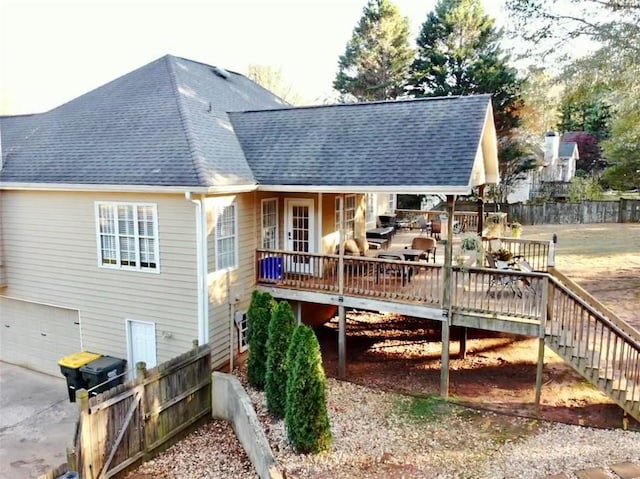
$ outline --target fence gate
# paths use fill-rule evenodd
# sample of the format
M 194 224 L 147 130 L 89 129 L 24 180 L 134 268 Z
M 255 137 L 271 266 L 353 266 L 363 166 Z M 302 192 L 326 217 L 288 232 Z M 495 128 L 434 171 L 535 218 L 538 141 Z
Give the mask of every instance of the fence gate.
M 175 442 L 176 436 L 210 413 L 211 409 L 211 383 L 210 350 L 206 344 L 150 370 L 137 379 L 126 383 L 90 399 L 86 395 L 86 391 L 80 391 L 78 397 L 81 403 L 81 411 L 76 438 L 77 469 L 83 478 L 94 479 L 104 479 L 115 476 L 140 461 L 152 457 L 156 451 Z

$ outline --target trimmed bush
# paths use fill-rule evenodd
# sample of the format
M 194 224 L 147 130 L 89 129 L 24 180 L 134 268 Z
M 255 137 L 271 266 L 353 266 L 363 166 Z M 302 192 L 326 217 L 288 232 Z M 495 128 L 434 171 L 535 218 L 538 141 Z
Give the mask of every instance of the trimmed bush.
M 265 380 L 265 392 L 267 403 L 267 408 L 271 414 L 278 418 L 283 418 L 285 414 L 287 374 L 288 374 L 287 355 L 288 348 L 296 325 L 296 321 L 292 309 L 288 302 L 282 301 L 274 308 L 268 330 L 267 353 L 267 366 Z
M 289 373 L 287 383 L 287 391 L 285 421 L 288 439 L 297 453 L 316 453 L 330 449 L 331 444 L 331 434 L 329 420 L 326 407 L 326 378 L 322 363 L 320 348 L 316 337 L 312 329 L 305 325 L 298 325 L 295 330 L 287 356 L 289 361 Z
M 275 306 L 275 301 L 269 293 L 264 293 L 254 290 L 252 296 L 249 308 L 247 312 L 248 326 L 249 354 L 247 365 L 247 374 L 249 383 L 260 390 L 264 388 L 266 371 L 267 355 L 268 326 L 271 318 L 272 311 Z

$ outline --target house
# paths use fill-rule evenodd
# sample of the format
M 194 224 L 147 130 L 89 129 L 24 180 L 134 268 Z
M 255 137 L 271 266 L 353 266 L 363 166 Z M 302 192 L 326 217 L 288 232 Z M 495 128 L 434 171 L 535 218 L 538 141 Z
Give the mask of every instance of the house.
M 573 142 L 562 141 L 559 135 L 555 132 L 548 132 L 545 137 L 544 148 L 540 148 L 538 160 L 538 169 L 532 171 L 527 174 L 526 178 L 520 181 L 516 189 L 508 195 L 508 203 L 523 202 L 542 197 L 563 200 L 567 199 L 569 195 L 569 187 L 576 172 L 576 162 L 579 158 L 579 153 L 577 143 Z
M 490 96 L 484 95 L 293 108 L 239 73 L 168 55 L 45 113 L 1 118 L 0 215 L 0 360 L 59 375 L 58 359 L 82 349 L 127 359 L 130 366 L 144 360 L 149 367 L 189 350 L 194 339 L 213 346 L 213 367 L 227 366 L 243 343 L 246 327 L 245 312 L 256 284 L 259 248 L 334 254 L 343 217 L 343 235 L 358 238 L 375 220 L 375 214 L 393 208 L 395 193 L 467 195 L 475 186 L 498 182 L 496 143 Z

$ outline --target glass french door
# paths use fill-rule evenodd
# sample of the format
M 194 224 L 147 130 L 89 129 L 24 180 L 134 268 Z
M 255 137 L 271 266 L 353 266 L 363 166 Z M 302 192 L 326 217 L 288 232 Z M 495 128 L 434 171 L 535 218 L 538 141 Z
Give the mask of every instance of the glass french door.
M 286 234 L 287 250 L 299 253 L 310 253 L 315 252 L 314 207 L 313 200 L 307 199 L 287 199 L 287 227 Z M 300 255 L 290 257 L 286 264 L 287 271 L 298 273 L 313 274 L 313 262 L 311 257 Z

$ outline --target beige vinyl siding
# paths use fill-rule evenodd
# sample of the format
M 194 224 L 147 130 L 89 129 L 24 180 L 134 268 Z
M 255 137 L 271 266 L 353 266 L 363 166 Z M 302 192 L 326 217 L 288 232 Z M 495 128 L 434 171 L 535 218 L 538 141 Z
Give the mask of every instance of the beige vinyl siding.
M 3 191 L 4 248 L 8 286 L 3 292 L 6 296 L 29 301 L 46 303 L 79 310 L 84 349 L 120 357 L 127 358 L 125 319 L 155 322 L 157 334 L 157 360 L 162 362 L 191 348 L 192 340 L 197 338 L 197 285 L 195 207 L 181 195 L 158 195 L 148 194 Z M 159 245 L 159 273 L 105 268 L 99 266 L 96 230 L 95 201 L 105 202 L 153 203 L 157 205 Z
M 247 311 L 252 291 L 255 286 L 255 250 L 258 244 L 259 212 L 260 204 L 255 193 L 245 193 L 240 195 L 207 198 L 205 202 L 209 222 L 215 221 L 215 216 L 212 212 L 218 200 L 227 203 L 232 197 L 236 202 L 237 229 L 236 234 L 237 242 L 238 266 L 228 271 L 215 271 L 215 222 L 207 225 L 208 235 L 207 239 L 209 264 L 208 263 L 209 313 L 209 341 L 212 346 L 212 366 L 217 367 L 228 366 L 230 351 L 230 332 L 233 338 L 233 349 L 237 353 L 237 330 L 234 323 L 235 311 Z
M 4 263 L 3 230 L 3 207 L 2 209 L 3 201 L 3 196 L 4 192 L 0 190 L 0 293 L 6 285 L 6 276 Z

